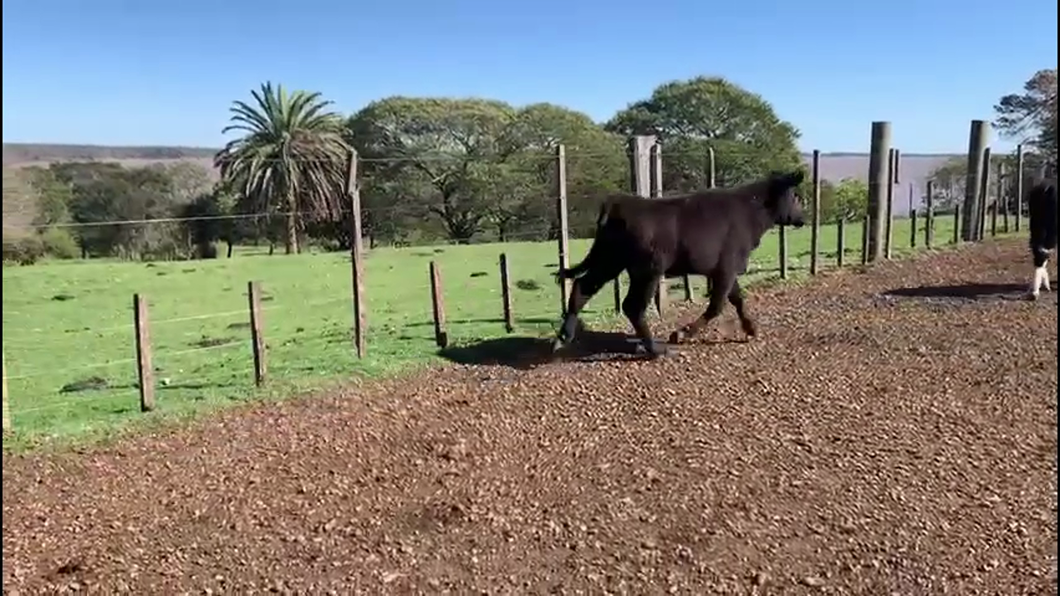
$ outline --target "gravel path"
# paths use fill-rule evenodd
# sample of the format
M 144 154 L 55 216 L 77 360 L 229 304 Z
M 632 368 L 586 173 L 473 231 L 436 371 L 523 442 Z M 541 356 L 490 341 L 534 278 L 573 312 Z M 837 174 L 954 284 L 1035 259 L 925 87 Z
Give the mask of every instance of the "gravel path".
M 1051 292 L 1036 303 L 1017 300 L 1030 267 L 1022 239 L 882 265 L 868 274 L 830 274 L 803 286 L 751 291 L 748 305 L 760 321 L 760 337 L 752 342 L 718 341 L 738 334 L 732 311 L 702 342 L 654 363 L 623 358 L 552 363 L 525 370 L 501 365 L 453 366 L 334 395 L 229 412 L 184 428 L 79 453 L 5 457 L 3 464 L 3 582 L 5 595 L 78 590 L 103 594 L 253 593 L 424 594 L 628 593 L 633 594 L 1057 594 L 1057 298 Z M 909 296 L 901 287 L 982 284 L 979 297 Z

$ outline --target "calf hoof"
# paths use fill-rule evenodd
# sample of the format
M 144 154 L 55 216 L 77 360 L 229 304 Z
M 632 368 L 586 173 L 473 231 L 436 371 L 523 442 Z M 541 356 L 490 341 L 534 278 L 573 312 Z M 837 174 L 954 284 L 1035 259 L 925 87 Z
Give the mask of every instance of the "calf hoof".
M 669 335 L 668 343 L 673 344 L 679 344 L 684 341 L 686 337 L 685 333 L 681 330 L 675 330 Z
M 555 338 L 551 345 L 551 351 L 553 354 L 563 349 L 567 344 L 567 343 L 560 338 Z
M 743 321 L 741 325 L 744 332 L 748 338 L 753 338 L 758 334 L 757 326 L 754 322 L 750 321 Z
M 1040 295 L 1036 292 L 1028 292 L 1026 295 L 1026 299 L 1029 301 L 1037 301 Z

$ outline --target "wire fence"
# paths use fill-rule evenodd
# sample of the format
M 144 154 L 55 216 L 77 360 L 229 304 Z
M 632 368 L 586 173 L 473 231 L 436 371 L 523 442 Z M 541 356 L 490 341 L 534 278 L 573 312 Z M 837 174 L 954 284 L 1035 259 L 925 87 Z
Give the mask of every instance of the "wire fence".
M 61 262 L 38 267 L 4 268 L 4 426 L 39 434 L 75 434 L 138 415 L 142 409 L 187 412 L 352 375 L 376 376 L 424 362 L 446 348 L 513 333 L 537 335 L 550 332 L 561 314 L 561 292 L 553 277 L 558 268 L 557 245 L 562 234 L 554 216 L 572 197 L 556 192 L 538 199 L 551 214 L 478 242 L 452 237 L 428 244 L 393 242 L 368 248 L 362 255 L 365 356 L 357 358 L 353 259 L 348 252 L 319 250 L 280 258 L 265 257 L 263 246 L 239 246 L 229 259 L 135 262 L 101 259 Z M 754 281 L 865 263 L 865 218 L 841 216 L 837 221 L 820 221 L 801 229 L 771 229 L 752 257 L 747 276 Z M 910 190 L 911 218 L 890 218 L 887 254 L 958 242 L 959 212 L 932 208 L 931 217 L 916 207 Z M 184 225 L 192 221 L 239 220 L 302 214 L 275 212 L 56 224 L 68 227 Z M 704 278 L 667 280 L 667 301 L 704 301 Z M 605 290 L 582 313 L 589 322 L 613 317 L 618 308 Z M 572 227 L 568 250 L 573 263 L 588 251 L 592 226 Z M 398 205 L 362 205 L 359 215 L 363 220 L 381 219 L 408 209 Z M 1021 214 L 995 205 L 993 221 L 1004 215 L 1004 227 L 993 223 L 992 234 L 1017 230 Z M 147 378 L 158 395 L 147 408 L 141 378 Z M 146 317 L 134 316 L 133 295 L 146 303 Z M 261 294 L 251 297 L 248 282 L 260 282 Z M 148 378 L 143 368 L 144 352 L 151 354 Z M 256 363 L 255 345 L 265 348 Z

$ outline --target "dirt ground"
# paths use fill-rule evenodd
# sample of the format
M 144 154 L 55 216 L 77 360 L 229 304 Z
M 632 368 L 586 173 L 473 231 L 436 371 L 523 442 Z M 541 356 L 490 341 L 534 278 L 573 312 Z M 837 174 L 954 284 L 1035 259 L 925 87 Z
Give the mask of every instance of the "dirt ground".
M 7 457 L 3 463 L 3 593 L 83 591 L 99 593 L 566 594 L 1057 594 L 1057 299 L 1054 291 L 1035 303 L 1017 299 L 1031 271 L 1023 239 L 881 265 L 869 274 L 828 274 L 806 286 L 753 290 L 748 303 L 760 322 L 760 338 L 742 343 L 732 315 L 702 342 L 657 361 L 611 358 L 516 367 L 512 364 L 456 365 L 339 394 L 230 412 L 185 428 L 77 453 Z

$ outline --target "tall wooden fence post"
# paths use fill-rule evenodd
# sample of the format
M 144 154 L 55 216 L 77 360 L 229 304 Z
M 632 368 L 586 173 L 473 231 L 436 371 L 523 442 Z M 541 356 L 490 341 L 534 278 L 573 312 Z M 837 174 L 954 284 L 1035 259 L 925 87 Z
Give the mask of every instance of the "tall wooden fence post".
M 447 347 L 448 343 L 448 338 L 445 326 L 445 312 L 443 294 L 443 287 L 440 269 L 436 262 L 432 260 L 429 264 L 429 269 L 435 340 L 438 347 L 443 349 Z
M 893 242 L 894 196 L 894 189 L 898 179 L 898 167 L 899 153 L 897 149 L 893 148 L 889 151 L 888 160 L 888 176 L 889 182 L 886 188 L 886 218 L 884 226 L 885 258 L 889 260 L 892 258 Z
M 2 374 L 2 427 L 3 431 L 7 431 L 11 429 L 11 422 L 9 405 L 8 382 L 6 368 L 6 352 L 0 356 L 2 359 Z
M 565 149 L 564 145 L 557 145 L 555 152 L 555 185 L 556 215 L 559 228 L 557 241 L 558 245 L 558 265 L 561 272 L 567 270 L 569 266 L 569 227 L 567 197 L 567 182 Z M 571 280 L 561 279 L 560 285 L 561 316 L 566 314 L 571 286 Z
M 365 288 L 363 254 L 361 206 L 358 177 L 358 157 L 356 151 L 351 149 L 348 155 L 345 183 L 345 190 L 349 199 L 351 214 L 351 269 L 354 347 L 358 358 L 364 358 L 366 351 L 366 316 L 364 292 Z
M 134 294 L 134 315 L 135 341 L 140 400 L 142 413 L 154 410 L 155 406 L 155 394 L 148 308 L 146 298 L 140 294 Z
M 928 180 L 926 184 L 925 211 L 925 225 L 924 236 L 925 248 L 932 249 L 934 232 L 934 180 Z
M 646 199 L 652 197 L 652 173 L 653 169 L 651 155 L 652 147 L 656 142 L 656 137 L 652 135 L 640 135 L 629 138 L 627 150 L 630 166 L 630 184 L 632 193 Z M 661 314 L 662 305 L 659 298 L 659 293 L 657 288 L 655 299 L 656 305 Z M 665 281 L 660 279 L 660 286 Z
M 977 218 L 980 212 L 981 187 L 984 164 L 984 152 L 987 146 L 989 131 L 989 124 L 982 120 L 972 120 L 970 128 L 964 203 L 961 208 L 962 215 L 961 224 L 961 239 L 968 243 L 975 240 L 981 225 Z
M 812 176 L 813 192 L 811 209 L 812 209 L 811 249 L 810 270 L 811 275 L 817 275 L 819 266 L 820 220 L 821 181 L 820 176 L 820 150 L 814 149 L 812 153 Z
M 650 164 L 650 187 L 651 197 L 657 199 L 663 197 L 663 183 L 661 146 L 656 142 L 649 148 Z M 657 312 L 661 318 L 668 303 L 668 282 L 665 275 L 660 278 L 655 298 Z M 687 275 L 684 278 L 687 284 Z
M 514 331 L 514 323 L 512 307 L 510 279 L 509 265 L 507 257 L 505 253 L 501 253 L 499 261 L 501 285 L 503 314 L 504 322 L 506 331 L 510 333 Z
M 265 383 L 267 367 L 266 361 L 265 346 L 263 332 L 260 283 L 251 280 L 248 284 L 248 301 L 249 309 L 255 384 L 260 387 Z
M 1020 233 L 1022 225 L 1023 199 L 1024 185 L 1024 175 L 1025 163 L 1024 159 L 1023 144 L 1018 144 L 1016 150 L 1016 160 L 1015 185 L 1015 231 Z
M 891 131 L 891 122 L 875 121 L 872 126 L 868 181 L 868 224 L 865 231 L 864 240 L 865 249 L 862 258 L 863 263 L 876 262 L 884 256 L 884 227 L 887 210 L 887 188 L 892 180 L 888 165 L 890 153 Z

